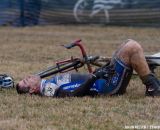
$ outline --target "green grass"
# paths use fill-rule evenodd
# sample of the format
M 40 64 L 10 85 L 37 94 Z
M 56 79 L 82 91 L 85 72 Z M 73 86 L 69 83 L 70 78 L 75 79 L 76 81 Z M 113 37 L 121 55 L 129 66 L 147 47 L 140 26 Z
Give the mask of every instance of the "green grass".
M 145 88 L 139 79 L 134 77 L 131 81 L 127 89 L 127 93 L 125 95 L 116 97 L 110 97 L 104 96 L 92 98 L 88 97 L 78 98 L 68 98 L 56 99 L 36 96 L 24 95 L 17 95 L 15 89 L 3 90 L 0 91 L 0 130 L 80 130 L 91 129 L 98 130 L 96 129 L 105 130 L 123 130 L 125 126 L 138 125 L 159 125 L 160 119 L 160 102 L 159 98 L 144 97 Z M 137 40 L 143 46 L 144 50 L 147 54 L 151 54 L 160 50 L 160 30 L 155 28 L 143 28 L 121 27 L 115 27 L 83 26 L 47 26 L 43 27 L 30 27 L 22 28 L 0 27 L 0 73 L 7 73 L 13 76 L 16 82 L 17 82 L 28 74 L 32 74 L 46 67 L 54 64 L 54 61 L 67 58 L 72 55 L 80 56 L 78 48 L 68 51 L 59 46 L 62 44 L 69 43 L 79 38 L 83 40 L 89 54 L 108 56 L 111 56 L 116 48 L 128 38 Z

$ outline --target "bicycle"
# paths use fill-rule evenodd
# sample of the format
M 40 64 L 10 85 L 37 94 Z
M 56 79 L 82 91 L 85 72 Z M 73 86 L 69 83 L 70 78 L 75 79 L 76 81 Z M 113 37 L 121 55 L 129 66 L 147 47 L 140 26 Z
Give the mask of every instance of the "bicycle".
M 99 68 L 105 65 L 109 65 L 110 61 L 111 61 L 111 57 L 95 56 L 88 56 L 84 47 L 82 43 L 81 44 L 81 40 L 77 40 L 70 44 L 64 45 L 62 45 L 63 47 L 67 49 L 71 49 L 77 46 L 80 50 L 82 55 L 82 57 L 75 57 L 75 59 L 72 55 L 70 59 L 63 60 L 56 62 L 56 64 L 47 68 L 47 69 L 41 71 L 35 74 L 38 75 L 42 78 L 43 78 L 59 73 L 63 73 L 68 72 L 73 70 L 78 71 L 78 69 L 82 67 L 87 66 L 88 71 L 89 73 L 93 73 L 94 72 L 93 67 L 94 66 L 95 68 Z M 155 72 L 155 69 L 160 66 L 160 53 L 155 53 L 157 54 L 145 56 L 148 64 L 152 72 Z
M 77 46 L 77 48 L 78 46 L 81 52 L 82 56 L 83 57 L 75 57 L 75 59 L 72 55 L 70 59 L 63 60 L 56 62 L 57 63 L 53 66 L 48 67 L 48 68 L 37 73 L 36 75 L 38 75 L 42 78 L 47 77 L 54 74 L 59 73 L 64 73 L 69 71 L 74 70 L 78 71 L 78 69 L 86 65 L 89 73 L 93 73 L 93 70 L 92 65 L 97 67 L 101 67 L 105 64 L 109 64 L 110 60 L 109 56 L 108 58 L 104 57 L 96 56 L 88 56 L 84 47 L 81 43 L 81 40 L 78 40 L 70 44 L 65 45 L 61 45 L 67 49 L 72 49 L 72 48 Z

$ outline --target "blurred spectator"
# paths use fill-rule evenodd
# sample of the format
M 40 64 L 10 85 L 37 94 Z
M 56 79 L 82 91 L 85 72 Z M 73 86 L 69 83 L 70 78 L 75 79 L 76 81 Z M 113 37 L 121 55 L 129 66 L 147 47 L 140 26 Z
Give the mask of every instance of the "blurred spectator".
M 21 9 L 20 17 L 20 22 L 21 26 L 31 25 L 35 25 L 39 24 L 39 20 L 41 9 L 41 0 L 19 0 L 20 4 L 20 11 Z

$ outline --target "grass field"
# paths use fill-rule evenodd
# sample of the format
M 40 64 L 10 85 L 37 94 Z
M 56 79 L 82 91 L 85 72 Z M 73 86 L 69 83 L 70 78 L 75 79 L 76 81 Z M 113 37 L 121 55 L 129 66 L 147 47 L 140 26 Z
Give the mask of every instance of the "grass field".
M 160 98 L 150 98 L 144 96 L 145 91 L 145 87 L 138 78 L 133 78 L 130 83 L 127 89 L 127 93 L 125 95 L 117 97 L 109 97 L 105 96 L 93 98 L 88 97 L 78 98 L 71 98 L 57 99 L 25 95 L 18 95 L 14 89 L 0 91 L 0 130 L 83 130 L 87 129 L 98 130 L 121 130 L 125 129 L 125 126 L 140 125 L 147 126 L 152 125 L 156 126 L 160 124 Z M 65 59 L 72 55 L 79 55 L 77 47 L 71 51 L 66 51 L 59 45 L 72 42 L 73 41 L 80 38 L 83 40 L 89 54 L 108 56 L 111 56 L 114 50 L 125 40 L 130 38 L 138 41 L 143 46 L 144 50 L 147 54 L 151 54 L 160 50 L 160 29 L 150 28 L 114 27 L 96 26 L 46 26 L 42 27 L 30 27 L 22 28 L 0 27 L 0 73 L 7 73 L 12 75 L 16 82 L 28 74 L 32 74 L 55 63 L 53 62 L 58 59 Z

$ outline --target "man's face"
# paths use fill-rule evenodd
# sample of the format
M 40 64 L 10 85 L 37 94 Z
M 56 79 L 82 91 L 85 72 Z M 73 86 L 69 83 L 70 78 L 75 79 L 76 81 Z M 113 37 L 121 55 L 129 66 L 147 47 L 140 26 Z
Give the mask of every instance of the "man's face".
M 38 76 L 30 75 L 32 76 L 29 76 L 20 81 L 18 84 L 21 90 L 22 90 L 26 93 L 35 93 L 35 94 L 39 93 L 40 84 L 41 82 L 41 78 Z

